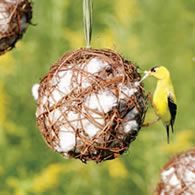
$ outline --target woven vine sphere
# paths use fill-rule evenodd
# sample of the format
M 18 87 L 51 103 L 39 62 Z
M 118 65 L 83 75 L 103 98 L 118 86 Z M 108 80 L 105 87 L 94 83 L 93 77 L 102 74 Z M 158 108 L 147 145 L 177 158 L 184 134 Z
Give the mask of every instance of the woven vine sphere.
M 0 0 L 0 55 L 13 48 L 18 39 L 21 39 L 23 34 L 26 30 L 31 20 L 32 16 L 32 10 L 31 3 L 27 0 Z
M 111 50 L 81 49 L 67 53 L 56 63 L 52 66 L 49 72 L 41 81 L 38 91 L 37 110 L 36 114 L 38 126 L 45 140 L 50 147 L 64 156 L 69 157 L 77 158 L 85 162 L 89 160 L 93 160 L 100 163 L 103 160 L 114 159 L 128 149 L 129 145 L 135 138 L 142 125 L 146 108 L 146 99 L 142 85 L 136 85 L 140 79 L 136 66 L 132 63 L 124 59 L 118 54 Z
M 156 195 L 194 195 L 195 193 L 195 148 L 190 150 L 182 153 L 171 159 L 163 168 L 161 172 L 161 180 L 157 187 L 155 194 Z

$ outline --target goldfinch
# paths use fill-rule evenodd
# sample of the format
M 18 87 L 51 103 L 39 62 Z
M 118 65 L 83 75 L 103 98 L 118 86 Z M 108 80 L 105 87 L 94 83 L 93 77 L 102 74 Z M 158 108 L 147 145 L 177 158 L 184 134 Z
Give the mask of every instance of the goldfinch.
M 171 80 L 169 71 L 163 66 L 157 66 L 152 68 L 149 71 L 145 71 L 145 74 L 142 80 L 144 80 L 146 77 L 151 76 L 157 79 L 157 85 L 153 95 L 152 101 L 152 105 L 156 114 L 161 120 L 166 128 L 167 136 L 167 141 L 169 144 L 169 128 L 171 125 L 172 132 L 173 134 L 174 130 L 173 128 L 177 111 L 176 98 Z

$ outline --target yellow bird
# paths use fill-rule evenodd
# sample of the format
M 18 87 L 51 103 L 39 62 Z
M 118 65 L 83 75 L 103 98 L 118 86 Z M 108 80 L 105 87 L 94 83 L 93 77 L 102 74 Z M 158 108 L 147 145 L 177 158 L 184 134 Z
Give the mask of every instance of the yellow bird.
M 153 95 L 152 101 L 152 105 L 156 114 L 163 123 L 166 128 L 167 134 L 167 141 L 169 144 L 169 129 L 170 125 L 173 133 L 174 131 L 173 127 L 174 125 L 177 110 L 176 99 L 173 86 L 171 80 L 169 71 L 163 66 L 157 66 L 152 68 L 148 71 L 145 71 L 145 74 L 142 80 L 149 76 L 155 77 L 157 80 L 157 85 Z

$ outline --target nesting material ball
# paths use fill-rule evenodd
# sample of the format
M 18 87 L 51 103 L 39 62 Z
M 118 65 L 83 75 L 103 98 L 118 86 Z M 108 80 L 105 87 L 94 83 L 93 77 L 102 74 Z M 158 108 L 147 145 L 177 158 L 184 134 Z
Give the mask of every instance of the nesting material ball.
M 31 20 L 32 16 L 32 8 L 31 4 L 32 3 L 27 0 L 0 0 L 0 55 L 13 48 L 14 47 L 17 40 L 21 39 L 23 34 L 26 30 Z
M 159 195 L 194 195 L 195 193 L 195 149 L 193 149 L 178 155 L 170 160 L 164 167 L 161 172 L 161 180 L 157 187 L 156 193 L 154 194 Z
M 129 145 L 135 138 L 143 122 L 144 116 L 146 109 L 146 98 L 143 89 L 143 85 L 136 85 L 140 79 L 136 66 L 132 63 L 124 59 L 118 54 L 110 50 L 85 49 L 81 49 L 66 54 L 56 63 L 52 66 L 49 72 L 41 81 L 38 91 L 37 108 L 36 115 L 38 126 L 45 140 L 50 147 L 64 156 L 69 157 L 77 158 L 85 162 L 89 160 L 93 160 L 100 163 L 103 160 L 114 159 L 128 149 Z

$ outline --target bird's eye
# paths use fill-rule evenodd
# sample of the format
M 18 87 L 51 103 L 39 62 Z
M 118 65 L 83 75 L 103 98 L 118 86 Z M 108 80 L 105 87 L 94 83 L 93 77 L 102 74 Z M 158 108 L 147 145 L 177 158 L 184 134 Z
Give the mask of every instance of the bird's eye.
M 156 70 L 154 66 L 152 69 L 151 67 L 151 72 L 156 72 Z

